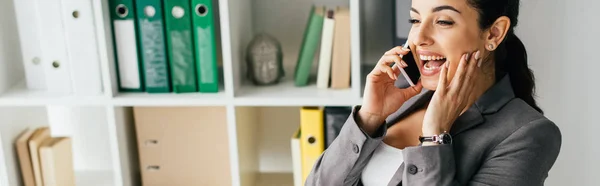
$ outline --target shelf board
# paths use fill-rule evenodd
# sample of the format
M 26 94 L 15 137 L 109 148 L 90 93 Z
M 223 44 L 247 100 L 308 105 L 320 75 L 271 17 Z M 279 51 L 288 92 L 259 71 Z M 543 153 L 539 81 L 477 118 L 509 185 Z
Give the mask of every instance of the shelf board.
M 316 106 L 350 106 L 362 103 L 361 102 L 360 98 L 356 97 L 351 88 L 338 90 L 332 89 L 318 89 L 315 84 L 302 87 L 296 87 L 293 81 L 283 81 L 278 84 L 267 86 L 243 85 L 237 93 L 233 103 L 237 106 Z
M 109 171 L 76 171 L 75 173 L 76 185 L 95 186 L 113 186 L 115 185 L 115 181 L 113 177 L 113 172 Z
M 0 106 L 35 106 L 58 105 L 105 105 L 109 99 L 103 95 L 93 96 L 77 96 L 57 93 L 53 93 L 42 90 L 33 90 L 27 89 L 25 82 L 21 81 L 11 88 L 0 95 Z
M 259 173 L 259 175 L 255 185 L 260 186 L 294 186 L 293 173 Z
M 228 103 L 227 101 L 225 92 L 221 91 L 216 93 L 202 93 L 198 92 L 194 93 L 158 93 L 154 94 L 146 93 L 120 93 L 115 96 L 112 100 L 113 106 L 224 106 Z

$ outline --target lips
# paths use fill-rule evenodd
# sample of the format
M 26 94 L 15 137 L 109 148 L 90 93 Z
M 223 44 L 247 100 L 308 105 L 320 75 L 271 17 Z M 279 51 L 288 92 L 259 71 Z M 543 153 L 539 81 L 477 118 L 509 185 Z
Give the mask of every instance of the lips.
M 437 74 L 442 69 L 440 68 L 446 61 L 446 57 L 443 55 L 434 52 L 428 51 L 417 51 L 418 56 L 421 61 L 423 65 L 421 69 L 421 74 L 424 76 L 431 76 Z

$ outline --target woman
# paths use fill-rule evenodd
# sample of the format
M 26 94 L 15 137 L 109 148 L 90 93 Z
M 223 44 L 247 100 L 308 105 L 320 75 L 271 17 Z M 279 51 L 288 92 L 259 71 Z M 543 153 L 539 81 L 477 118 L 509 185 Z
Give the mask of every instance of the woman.
M 514 28 L 517 23 L 519 0 L 412 0 L 411 21 L 413 25 L 409 35 L 409 45 L 421 73 L 421 78 L 416 86 L 402 89 L 395 87 L 394 83 L 400 73 L 399 67 L 416 64 L 406 64 L 399 55 L 407 55 L 409 51 L 398 47 L 386 52 L 367 78 L 363 104 L 355 107 L 337 138 L 318 159 L 306 181 L 306 185 L 367 185 L 517 185 L 543 185 L 550 169 L 556 160 L 561 146 L 561 133 L 555 124 L 543 116 L 533 97 L 534 87 L 533 76 L 527 65 L 526 52 L 524 46 L 514 33 Z

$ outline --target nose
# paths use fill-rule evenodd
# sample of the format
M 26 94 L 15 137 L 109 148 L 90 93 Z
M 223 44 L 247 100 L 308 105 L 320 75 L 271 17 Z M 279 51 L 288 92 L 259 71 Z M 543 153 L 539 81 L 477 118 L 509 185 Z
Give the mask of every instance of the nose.
M 434 43 L 432 38 L 431 35 L 431 28 L 425 24 L 421 24 L 421 25 L 417 27 L 413 27 L 411 30 L 412 40 L 412 44 L 416 46 L 429 46 L 433 44 Z

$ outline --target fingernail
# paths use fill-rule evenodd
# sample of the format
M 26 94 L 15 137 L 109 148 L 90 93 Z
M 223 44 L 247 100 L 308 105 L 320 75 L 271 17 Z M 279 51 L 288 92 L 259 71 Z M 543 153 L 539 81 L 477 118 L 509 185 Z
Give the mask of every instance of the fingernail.
M 405 67 L 409 66 L 403 61 L 400 63 Z
M 478 60 L 480 59 L 480 51 L 478 50 L 475 54 L 475 59 Z
M 482 60 L 478 60 L 478 67 L 481 67 Z
M 448 68 L 449 66 L 449 62 L 445 62 L 445 67 Z

